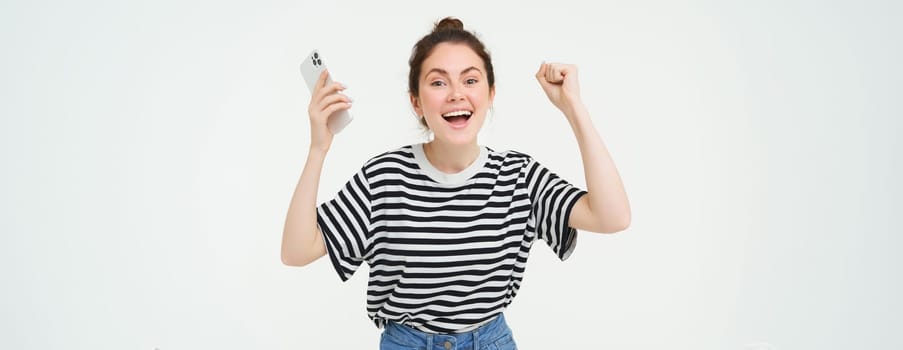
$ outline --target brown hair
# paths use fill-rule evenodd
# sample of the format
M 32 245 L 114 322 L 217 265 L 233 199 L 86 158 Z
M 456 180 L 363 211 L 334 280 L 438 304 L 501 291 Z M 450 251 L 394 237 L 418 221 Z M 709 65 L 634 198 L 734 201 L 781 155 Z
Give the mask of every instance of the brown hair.
M 419 77 L 422 71 L 422 65 L 425 60 L 439 44 L 447 42 L 454 43 L 462 43 L 468 45 L 483 61 L 485 68 L 488 82 L 490 89 L 494 87 L 495 77 L 490 55 L 483 44 L 472 32 L 465 30 L 462 21 L 453 17 L 446 17 L 435 24 L 433 31 L 419 40 L 414 46 L 412 52 L 409 62 L 410 69 L 409 76 L 409 93 L 415 97 L 419 95 Z M 421 119 L 421 123 L 425 125 L 425 121 Z

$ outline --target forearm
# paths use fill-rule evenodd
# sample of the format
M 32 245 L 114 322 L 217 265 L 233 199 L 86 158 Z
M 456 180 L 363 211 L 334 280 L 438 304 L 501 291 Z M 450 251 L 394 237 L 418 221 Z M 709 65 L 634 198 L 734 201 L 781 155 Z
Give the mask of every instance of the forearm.
M 566 113 L 567 118 L 576 137 L 582 158 L 587 189 L 587 199 L 589 208 L 598 224 L 599 232 L 616 232 L 625 229 L 630 224 L 631 214 L 628 199 L 618 171 L 603 141 L 595 127 L 585 106 L 581 103 L 577 103 L 572 110 Z
M 316 199 L 321 172 L 327 151 L 311 147 L 302 173 L 293 195 L 286 218 L 282 242 L 282 260 L 285 265 L 303 266 L 317 259 L 325 254 L 325 245 L 317 227 Z

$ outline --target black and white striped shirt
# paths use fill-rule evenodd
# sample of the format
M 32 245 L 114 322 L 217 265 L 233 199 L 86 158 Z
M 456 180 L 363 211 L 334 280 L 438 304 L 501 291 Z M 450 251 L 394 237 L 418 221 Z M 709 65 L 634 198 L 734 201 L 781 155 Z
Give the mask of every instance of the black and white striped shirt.
M 445 174 L 434 168 L 426 159 L 420 143 L 384 153 L 369 160 L 332 200 L 318 206 L 318 225 L 324 237 L 329 257 L 340 278 L 345 282 L 364 261 L 371 267 L 366 298 L 368 315 L 380 329 L 388 321 L 403 323 L 430 333 L 454 333 L 472 330 L 502 312 L 511 302 L 520 287 L 529 251 L 536 238 L 544 240 L 563 261 L 575 248 L 576 230 L 567 225 L 570 212 L 577 199 L 586 193 L 558 177 L 527 155 L 513 151 L 497 152 L 482 146 L 480 156 L 468 169 L 456 174 Z

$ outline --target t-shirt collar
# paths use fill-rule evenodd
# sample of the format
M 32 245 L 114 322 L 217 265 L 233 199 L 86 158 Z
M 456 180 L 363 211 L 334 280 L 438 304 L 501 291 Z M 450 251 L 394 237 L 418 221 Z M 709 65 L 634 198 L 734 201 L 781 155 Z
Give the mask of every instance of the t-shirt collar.
M 423 150 L 423 143 L 412 145 L 412 150 L 415 162 L 428 177 L 439 183 L 451 185 L 464 183 L 479 172 L 484 166 L 488 158 L 488 151 L 486 147 L 480 146 L 480 152 L 476 160 L 465 169 L 460 172 L 451 174 L 442 172 L 435 168 L 428 160 Z

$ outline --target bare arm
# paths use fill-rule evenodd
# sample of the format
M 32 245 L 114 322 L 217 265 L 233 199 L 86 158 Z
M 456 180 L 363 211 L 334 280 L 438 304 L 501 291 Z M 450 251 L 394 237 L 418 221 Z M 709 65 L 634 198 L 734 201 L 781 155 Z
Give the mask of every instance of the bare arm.
M 593 124 L 586 109 L 581 105 L 576 111 L 574 116 L 569 117 L 581 153 L 588 193 L 579 199 L 572 209 L 569 221 L 571 227 L 601 233 L 615 233 L 625 229 L 630 225 L 631 214 L 627 195 L 616 167 L 608 151 Z
M 325 124 L 330 114 L 350 108 L 350 99 L 339 92 L 345 88 L 339 83 L 325 84 L 328 72 L 324 71 L 319 78 L 316 89 L 312 95 L 308 110 L 311 124 L 311 145 L 305 165 L 289 206 L 284 227 L 281 252 L 281 258 L 284 265 L 297 266 L 305 266 L 326 254 L 326 247 L 317 224 L 316 199 L 322 167 L 334 136 Z
M 574 132 L 581 152 L 588 194 L 579 199 L 572 209 L 569 219 L 570 226 L 578 229 L 602 233 L 614 233 L 627 229 L 631 220 L 631 213 L 628 198 L 615 164 L 591 120 L 590 116 L 580 97 L 576 66 L 571 65 L 544 63 L 536 76 L 551 101 L 564 113 Z
M 326 248 L 317 224 L 316 199 L 320 176 L 326 152 L 316 152 L 312 149 L 308 156 L 304 169 L 294 192 L 287 214 L 283 233 L 281 257 L 284 264 L 291 266 L 304 266 L 326 254 Z

